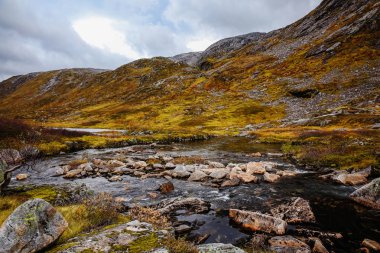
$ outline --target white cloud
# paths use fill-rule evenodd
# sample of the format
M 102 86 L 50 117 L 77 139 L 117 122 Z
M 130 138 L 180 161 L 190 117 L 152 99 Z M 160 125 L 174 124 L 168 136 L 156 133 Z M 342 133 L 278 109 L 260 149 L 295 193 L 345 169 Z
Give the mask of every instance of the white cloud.
M 110 52 L 119 54 L 133 60 L 141 58 L 146 57 L 146 55 L 141 54 L 130 45 L 127 40 L 125 34 L 117 29 L 117 25 L 122 22 L 104 17 L 95 16 L 93 17 L 89 17 L 77 20 L 73 23 L 73 27 L 83 41 L 90 45 Z
M 187 48 L 191 51 L 203 51 L 209 47 L 209 46 L 215 42 L 216 42 L 216 39 L 207 38 L 204 38 L 200 39 L 190 40 L 186 45 Z

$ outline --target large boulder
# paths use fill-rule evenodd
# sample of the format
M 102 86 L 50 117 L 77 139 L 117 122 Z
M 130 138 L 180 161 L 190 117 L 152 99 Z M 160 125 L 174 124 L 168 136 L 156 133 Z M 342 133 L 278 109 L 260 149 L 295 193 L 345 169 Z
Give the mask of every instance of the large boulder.
M 287 222 L 281 219 L 268 215 L 263 214 L 258 212 L 254 212 L 246 211 L 235 209 L 229 209 L 229 217 L 233 219 L 237 223 L 243 227 L 252 231 L 260 231 L 268 233 L 274 233 L 280 235 L 285 234 L 287 226 Z
M 207 174 L 200 170 L 195 170 L 188 179 L 190 181 L 200 181 L 207 177 Z
M 266 172 L 265 165 L 264 163 L 260 162 L 249 162 L 246 166 L 246 170 L 248 174 L 264 174 Z
M 302 223 L 306 222 L 308 223 L 312 223 L 316 222 L 315 216 L 312 210 L 308 201 L 302 198 L 298 197 L 291 197 L 290 200 L 272 209 L 271 210 L 271 214 L 276 217 L 285 220 L 286 222 L 293 223 Z
M 270 239 L 269 240 L 270 250 L 279 253 L 311 253 L 310 247 L 305 243 L 291 236 L 277 236 Z
M 376 209 L 380 209 L 380 178 L 378 178 L 373 180 L 369 183 L 365 185 L 353 192 L 350 196 L 353 200 L 366 206 Z
M 210 207 L 209 203 L 208 203 L 203 200 L 199 198 L 194 197 L 191 197 L 187 198 L 175 198 L 163 200 L 159 205 L 157 210 L 162 214 L 169 214 L 181 209 L 185 209 L 189 211 L 189 212 L 198 213 L 202 213 L 208 211 Z
M 207 244 L 199 245 L 198 248 L 199 252 L 202 253 L 244 253 L 245 251 L 239 248 L 232 245 L 233 244 L 214 243 L 209 243 L 211 244 Z
M 54 207 L 44 200 L 40 199 L 34 199 L 26 202 L 17 208 L 6 220 L 0 228 L 0 243 L 1 247 L 0 251 L 3 253 L 24 253 L 35 252 L 45 248 L 56 240 L 66 229 L 69 226 L 63 217 Z

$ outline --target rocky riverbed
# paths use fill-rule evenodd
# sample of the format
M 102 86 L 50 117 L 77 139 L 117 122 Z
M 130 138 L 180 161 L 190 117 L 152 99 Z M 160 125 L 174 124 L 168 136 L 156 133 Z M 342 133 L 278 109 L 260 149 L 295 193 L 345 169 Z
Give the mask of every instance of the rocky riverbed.
M 380 212 L 355 203 L 349 196 L 357 188 L 371 179 L 368 170 L 357 173 L 339 173 L 326 170 L 317 172 L 309 168 L 301 168 L 286 161 L 282 156 L 278 146 L 250 143 L 246 138 L 217 138 L 212 140 L 182 144 L 132 146 L 124 148 L 97 150 L 87 150 L 46 159 L 37 163 L 33 170 L 22 170 L 19 180 L 12 180 L 11 187 L 17 187 L 21 185 L 39 185 L 72 186 L 85 184 L 91 191 L 111 193 L 120 202 L 129 207 L 135 205 L 152 206 L 170 215 L 177 235 L 186 236 L 193 241 L 201 243 L 231 243 L 242 248 L 266 247 L 281 253 L 284 246 L 292 245 L 294 252 L 309 252 L 316 247 L 334 252 L 353 252 L 360 248 L 364 239 L 378 240 L 380 236 Z

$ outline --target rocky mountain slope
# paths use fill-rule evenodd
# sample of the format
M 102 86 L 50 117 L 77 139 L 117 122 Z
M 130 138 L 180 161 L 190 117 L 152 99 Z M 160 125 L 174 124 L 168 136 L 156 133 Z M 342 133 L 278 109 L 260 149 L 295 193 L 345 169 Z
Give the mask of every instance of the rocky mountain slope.
M 363 128 L 371 127 L 379 121 L 380 81 L 380 3 L 375 0 L 324 0 L 316 9 L 300 20 L 284 28 L 267 33 L 252 33 L 222 40 L 212 45 L 203 52 L 185 54 L 168 58 L 159 57 L 138 60 L 111 71 L 87 69 L 69 69 L 35 73 L 13 77 L 0 83 L 0 115 L 8 117 L 24 119 L 39 125 L 150 130 L 161 132 L 200 132 L 216 134 L 237 133 L 248 125 L 252 128 L 294 125 L 330 126 L 334 127 Z

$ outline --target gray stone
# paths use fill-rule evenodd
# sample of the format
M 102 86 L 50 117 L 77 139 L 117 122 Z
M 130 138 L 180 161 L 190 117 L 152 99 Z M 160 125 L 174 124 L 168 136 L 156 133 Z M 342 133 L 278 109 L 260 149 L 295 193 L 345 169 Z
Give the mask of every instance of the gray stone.
M 54 207 L 44 200 L 40 199 L 34 199 L 26 202 L 17 208 L 4 222 L 0 229 L 0 243 L 1 247 L 0 251 L 3 253 L 24 253 L 35 252 L 43 249 L 55 241 L 66 229 L 69 226 L 63 217 Z
M 269 240 L 270 250 L 271 250 L 278 253 L 311 253 L 310 247 L 308 245 L 301 241 L 291 236 L 277 236 L 270 239 Z
M 365 185 L 353 192 L 350 196 L 353 200 L 366 206 L 376 209 L 380 209 L 380 178 L 378 178 L 373 180 L 369 183 Z
M 229 172 L 229 170 L 227 169 L 215 169 L 214 172 L 213 170 L 209 176 L 215 179 L 221 179 L 225 177 L 226 177 L 226 176 Z
M 239 248 L 232 245 L 233 244 L 214 243 L 209 243 L 211 244 L 207 244 L 199 245 L 198 248 L 199 252 L 202 253 L 245 253 L 245 251 Z
M 190 181 L 200 181 L 208 176 L 207 175 L 207 174 L 200 170 L 195 170 L 197 171 L 194 171 L 188 179 Z

